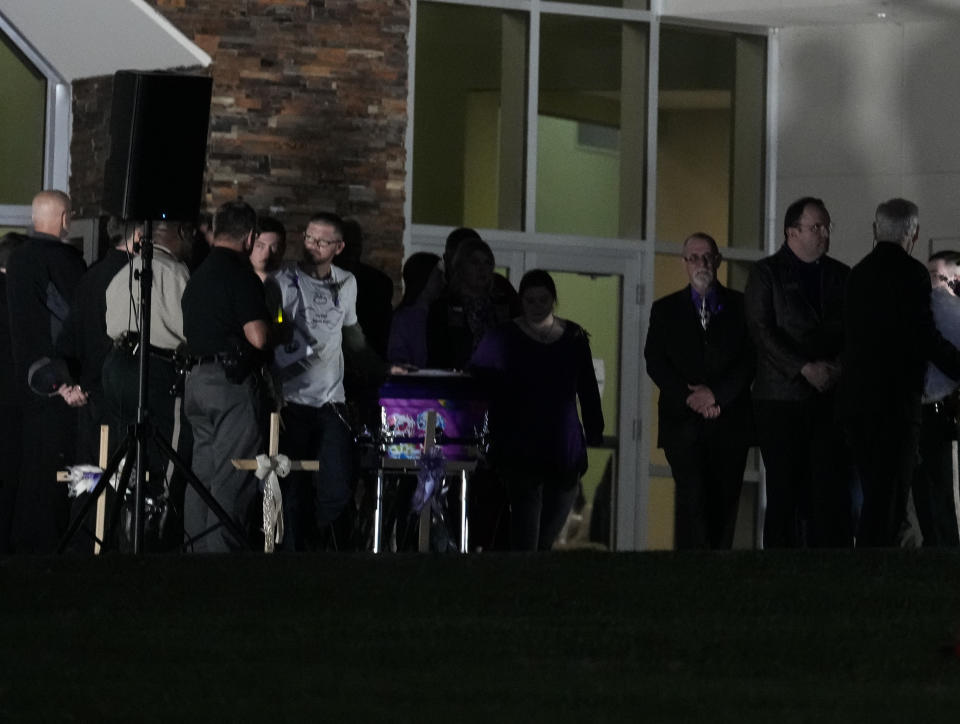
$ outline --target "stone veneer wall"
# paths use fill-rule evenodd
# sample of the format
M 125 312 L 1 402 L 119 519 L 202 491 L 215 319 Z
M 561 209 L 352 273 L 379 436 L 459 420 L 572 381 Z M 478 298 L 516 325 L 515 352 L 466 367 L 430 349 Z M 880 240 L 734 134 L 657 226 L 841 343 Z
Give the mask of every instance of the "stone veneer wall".
M 210 71 L 214 81 L 203 205 L 207 210 L 234 198 L 243 198 L 261 212 L 269 212 L 285 222 L 292 240 L 302 231 L 307 217 L 316 210 L 330 210 L 357 220 L 365 232 L 365 257 L 398 279 L 402 256 L 409 3 L 397 0 L 149 0 L 170 22 L 214 58 Z M 111 77 L 75 82 L 71 191 L 81 216 L 99 212 L 103 169 L 108 151 Z

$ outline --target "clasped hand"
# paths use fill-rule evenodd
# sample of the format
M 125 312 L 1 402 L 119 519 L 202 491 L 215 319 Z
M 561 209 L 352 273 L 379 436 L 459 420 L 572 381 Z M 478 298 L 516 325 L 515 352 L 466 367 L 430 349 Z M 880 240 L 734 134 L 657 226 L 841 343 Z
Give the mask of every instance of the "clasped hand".
M 687 406 L 706 419 L 714 419 L 720 416 L 720 408 L 710 388 L 704 385 L 688 385 L 688 389 L 692 390 L 686 399 Z
M 62 384 L 57 388 L 56 393 L 62 397 L 70 407 L 82 407 L 88 402 L 88 394 L 78 385 L 70 385 Z
M 833 362 L 825 360 L 819 360 L 804 364 L 801 370 L 801 374 L 811 386 L 821 393 L 828 390 L 836 384 L 840 374 L 840 366 Z

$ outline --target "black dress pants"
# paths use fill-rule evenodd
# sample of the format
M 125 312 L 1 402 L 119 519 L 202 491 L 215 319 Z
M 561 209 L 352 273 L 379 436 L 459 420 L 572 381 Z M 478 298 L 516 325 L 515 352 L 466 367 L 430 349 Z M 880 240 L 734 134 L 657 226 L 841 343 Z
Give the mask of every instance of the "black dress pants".
M 679 550 L 701 548 L 728 549 L 732 547 L 748 448 L 744 445 L 729 445 L 726 440 L 708 439 L 700 440 L 695 446 L 666 447 L 665 451 L 675 483 L 675 548 Z
M 174 465 L 159 448 L 151 436 L 147 441 L 149 478 L 146 494 L 154 500 L 161 496 L 166 499 L 163 527 L 160 531 L 159 509 L 153 517 L 148 515 L 147 548 L 152 551 L 167 550 L 181 546 L 183 538 L 184 477 L 175 471 Z M 148 417 L 152 429 L 174 449 L 186 464 L 190 465 L 192 449 L 192 436 L 182 411 L 182 399 L 172 393 L 178 378 L 172 359 L 151 352 L 147 390 Z M 111 424 L 111 452 L 123 441 L 136 421 L 139 393 L 139 360 L 120 349 L 110 349 L 104 363 L 102 377 L 105 416 Z M 131 480 L 128 485 L 133 486 L 135 481 Z
M 0 467 L 0 555 L 14 552 L 12 532 L 18 484 L 19 469 L 21 457 L 21 431 L 22 427 L 20 406 L 16 404 L 1 404 L 0 409 L 0 459 L 3 463 Z
M 919 413 L 918 409 L 901 415 L 861 417 L 850 421 L 848 431 L 863 491 L 863 506 L 856 539 L 857 547 L 895 547 L 899 545 L 899 534 L 906 515 L 907 499 L 918 461 Z
M 756 419 L 761 451 L 766 469 L 766 494 L 767 502 L 764 530 L 764 548 L 827 547 L 848 547 L 852 545 L 856 516 L 855 476 L 842 428 L 837 419 L 834 395 L 819 395 L 800 401 L 756 400 L 755 405 Z
M 57 482 L 57 472 L 75 463 L 76 425 L 76 410 L 70 407 L 59 396 L 30 399 L 23 408 L 21 443 L 21 460 L 13 523 L 14 548 L 17 553 L 42 554 L 54 552 L 69 523 L 70 507 L 66 483 Z
M 920 461 L 914 476 L 912 488 L 914 503 L 925 547 L 940 546 L 957 547 L 960 543 L 960 533 L 954 493 L 954 449 L 957 439 L 957 427 L 952 408 L 947 410 L 941 402 L 922 406 L 919 449 Z

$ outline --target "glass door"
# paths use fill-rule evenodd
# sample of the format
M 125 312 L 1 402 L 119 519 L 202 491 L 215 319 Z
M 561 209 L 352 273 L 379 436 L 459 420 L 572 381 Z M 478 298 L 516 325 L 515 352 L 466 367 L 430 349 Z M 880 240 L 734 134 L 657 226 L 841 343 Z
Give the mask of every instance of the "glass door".
M 601 395 L 605 425 L 603 446 L 588 449 L 589 468 L 582 481 L 583 495 L 577 504 L 558 545 L 568 547 L 601 547 L 613 550 L 635 548 L 638 540 L 637 516 L 639 496 L 637 455 L 639 350 L 635 349 L 641 317 L 637 291 L 640 278 L 640 255 L 635 249 L 627 250 L 612 244 L 608 247 L 528 251 L 523 254 L 523 269 L 541 268 L 550 272 L 558 288 L 558 316 L 576 322 L 588 332 Z

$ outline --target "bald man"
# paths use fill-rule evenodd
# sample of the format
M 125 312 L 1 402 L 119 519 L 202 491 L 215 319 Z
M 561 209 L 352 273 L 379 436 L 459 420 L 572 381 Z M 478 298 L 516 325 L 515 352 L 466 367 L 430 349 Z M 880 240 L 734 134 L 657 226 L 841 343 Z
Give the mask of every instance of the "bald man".
M 62 191 L 46 190 L 35 195 L 32 205 L 32 228 L 26 242 L 13 251 L 7 267 L 7 295 L 10 318 L 11 342 L 17 386 L 23 403 L 22 454 L 12 533 L 14 551 L 28 553 L 53 552 L 68 523 L 69 508 L 65 485 L 56 482 L 56 470 L 74 462 L 72 451 L 76 426 L 76 410 L 68 404 L 62 378 L 51 372 L 51 365 L 43 366 L 43 360 L 55 358 L 55 346 L 72 301 L 76 286 L 86 267 L 78 249 L 64 242 L 70 231 L 71 199 Z

